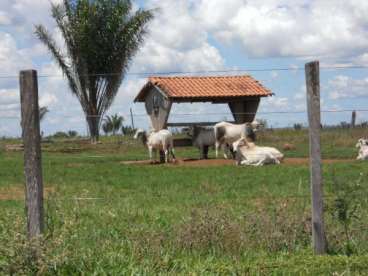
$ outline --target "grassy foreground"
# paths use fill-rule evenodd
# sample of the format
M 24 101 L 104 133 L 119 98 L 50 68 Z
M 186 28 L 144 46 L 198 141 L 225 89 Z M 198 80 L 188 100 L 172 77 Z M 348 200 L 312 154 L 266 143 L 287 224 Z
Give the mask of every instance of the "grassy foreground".
M 120 162 L 124 160 L 146 159 L 146 152 L 142 146 L 126 139 L 119 145 L 111 138 L 104 140 L 102 144 L 93 146 L 85 143 L 65 140 L 45 144 L 43 158 L 44 179 L 46 190 L 46 235 L 40 242 L 41 248 L 37 262 L 32 259 L 32 244 L 26 243 L 23 192 L 22 153 L 0 151 L 0 274 L 57 274 L 61 275 L 84 274 L 184 274 L 204 275 L 223 274 L 276 275 L 293 274 L 366 275 L 368 271 L 368 163 L 352 161 L 324 166 L 324 178 L 326 201 L 326 221 L 330 255 L 318 257 L 313 255 L 310 246 L 311 227 L 310 222 L 309 177 L 308 166 L 281 165 L 258 168 L 248 168 L 231 166 L 211 167 L 150 166 L 124 165 Z M 326 133 L 332 140 L 325 139 L 324 156 L 328 158 L 351 158 L 355 156 L 354 144 L 361 133 L 351 134 Z M 298 133 L 285 131 L 276 134 L 260 136 L 260 143 L 280 146 L 285 142 L 296 144 L 296 150 L 287 152 L 287 156 L 303 157 L 307 152 L 305 132 Z M 195 149 L 177 149 L 178 157 L 198 157 Z M 13 143 L 18 141 L 3 141 L 3 143 Z

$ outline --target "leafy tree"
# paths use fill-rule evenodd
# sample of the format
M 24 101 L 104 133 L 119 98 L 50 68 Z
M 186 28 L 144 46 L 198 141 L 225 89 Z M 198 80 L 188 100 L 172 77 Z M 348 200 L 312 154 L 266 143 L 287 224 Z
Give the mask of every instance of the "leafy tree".
M 128 135 L 133 136 L 136 131 L 136 129 L 131 126 L 125 126 L 123 125 L 121 129 L 121 130 L 124 135 Z
M 103 117 L 111 105 L 132 59 L 142 43 L 146 30 L 147 23 L 153 18 L 153 11 L 139 9 L 132 13 L 132 5 L 130 0 L 65 0 L 60 4 L 52 4 L 52 15 L 65 41 L 66 51 L 62 51 L 50 33 L 41 25 L 36 26 L 35 32 L 38 37 L 47 47 L 68 80 L 70 90 L 78 99 L 85 114 L 92 142 L 97 142 L 99 137 L 99 129 Z
M 74 130 L 70 130 L 67 132 L 69 137 L 73 138 L 78 136 L 78 132 Z
M 111 133 L 112 129 L 112 127 L 111 123 L 105 120 L 104 119 L 104 123 L 102 125 L 102 130 L 104 131 L 105 135 L 109 135 L 107 134 Z
M 106 116 L 106 119 L 105 117 L 103 125 L 102 127 L 106 135 L 107 134 L 111 132 L 112 132 L 112 135 L 116 135 L 116 134 L 122 127 L 124 119 L 123 117 L 118 115 L 119 114 L 117 114 L 110 116 Z

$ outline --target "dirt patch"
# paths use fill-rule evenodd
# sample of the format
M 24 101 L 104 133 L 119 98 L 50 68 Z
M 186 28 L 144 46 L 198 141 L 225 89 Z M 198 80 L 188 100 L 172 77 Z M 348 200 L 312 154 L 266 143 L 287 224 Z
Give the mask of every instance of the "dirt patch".
M 174 163 L 167 164 L 167 166 L 173 166 L 196 167 L 209 167 L 214 166 L 235 165 L 235 160 L 217 159 L 208 159 L 204 160 L 192 159 L 179 159 Z M 309 165 L 309 158 L 286 158 L 282 161 L 282 165 Z M 148 160 L 140 160 L 138 161 L 123 161 L 119 163 L 127 165 L 160 165 L 160 163 L 152 163 Z M 327 164 L 344 163 L 353 161 L 353 159 L 324 159 L 322 163 Z
M 285 158 L 282 163 L 284 164 L 291 165 L 309 165 L 309 158 Z M 341 163 L 345 163 L 355 161 L 352 159 L 324 159 L 322 160 L 323 164 L 330 164 Z
M 0 200 L 23 200 L 25 199 L 24 188 L 23 186 L 13 186 L 15 187 L 0 188 Z M 44 198 L 46 198 L 48 194 L 49 194 L 55 190 L 53 187 L 45 187 L 44 190 Z

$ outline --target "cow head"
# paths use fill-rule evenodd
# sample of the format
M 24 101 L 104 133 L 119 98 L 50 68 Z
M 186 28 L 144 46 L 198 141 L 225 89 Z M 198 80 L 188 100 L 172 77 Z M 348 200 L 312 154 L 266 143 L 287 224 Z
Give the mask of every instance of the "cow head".
M 256 120 L 254 120 L 250 123 L 249 123 L 251 128 L 252 128 L 254 132 L 258 131 L 262 126 L 260 122 Z
M 192 127 L 186 127 L 182 128 L 182 133 L 190 137 L 194 136 L 193 135 L 193 131 Z
M 358 143 L 356 145 L 357 148 L 359 148 L 363 146 L 368 146 L 368 139 L 360 138 L 358 141 Z
M 241 138 L 237 140 L 238 141 L 233 142 L 232 147 L 233 145 L 233 151 L 236 152 L 238 151 L 238 149 L 244 146 L 248 146 L 248 142 L 247 142 L 246 138 Z

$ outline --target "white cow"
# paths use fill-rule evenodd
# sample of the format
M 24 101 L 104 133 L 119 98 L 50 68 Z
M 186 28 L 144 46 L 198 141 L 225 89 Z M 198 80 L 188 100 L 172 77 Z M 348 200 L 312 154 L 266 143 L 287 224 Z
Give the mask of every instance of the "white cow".
M 165 129 L 158 131 L 154 131 L 147 134 L 145 130 L 139 128 L 134 135 L 134 139 L 141 138 L 144 145 L 148 146 L 150 161 L 155 161 L 157 156 L 157 151 L 163 150 L 165 155 L 165 162 L 168 163 L 169 159 L 169 152 L 172 156 L 174 162 L 175 160 L 174 150 L 173 143 L 173 138 L 172 134 L 169 130 Z M 153 160 L 153 151 L 155 155 Z
M 284 156 L 280 151 L 275 148 L 271 147 L 263 147 L 255 145 L 253 142 L 248 142 L 246 138 L 242 138 L 233 143 L 233 148 L 236 153 L 237 165 L 246 165 L 261 166 L 267 164 L 280 164 L 280 162 Z
M 359 149 L 357 160 L 368 160 L 368 139 L 364 139 L 362 138 L 360 139 L 359 139 L 357 144 L 356 145 L 357 149 L 358 147 Z
M 260 125 L 256 120 L 251 123 L 238 124 L 234 124 L 227 122 L 221 122 L 217 123 L 214 127 L 214 131 L 216 142 L 215 140 L 216 159 L 218 156 L 218 150 L 221 146 L 224 152 L 224 156 L 227 160 L 228 157 L 227 152 L 228 148 L 227 145 L 230 145 L 241 138 L 245 137 L 253 141 L 255 140 L 255 133 Z
M 190 127 L 187 133 L 192 139 L 193 146 L 197 147 L 200 151 L 200 159 L 207 159 L 208 157 L 208 147 L 216 145 L 215 144 L 215 136 L 213 128 L 209 128 L 198 126 L 192 126 L 194 127 Z

